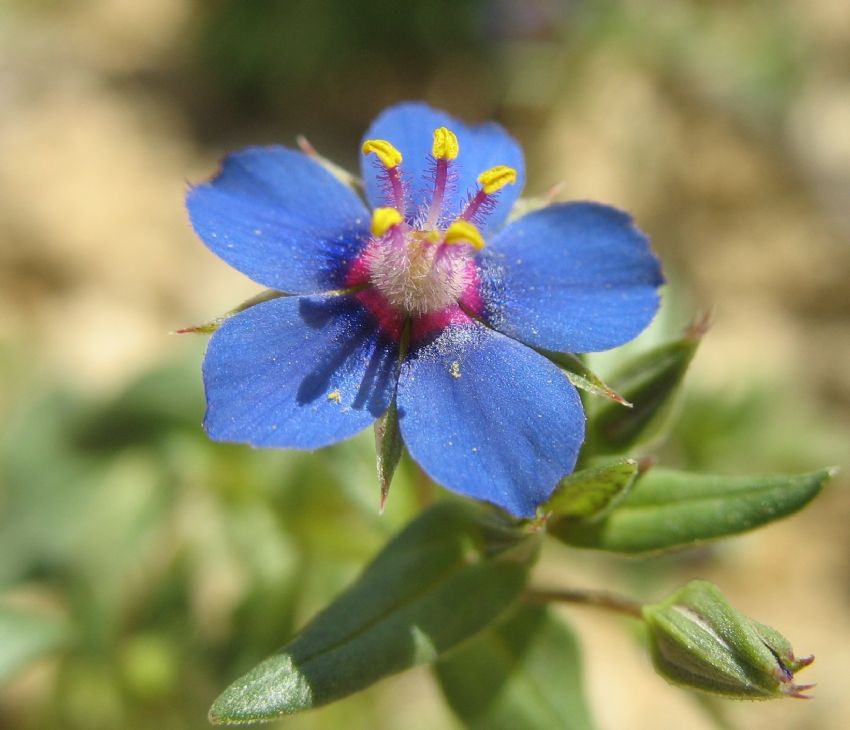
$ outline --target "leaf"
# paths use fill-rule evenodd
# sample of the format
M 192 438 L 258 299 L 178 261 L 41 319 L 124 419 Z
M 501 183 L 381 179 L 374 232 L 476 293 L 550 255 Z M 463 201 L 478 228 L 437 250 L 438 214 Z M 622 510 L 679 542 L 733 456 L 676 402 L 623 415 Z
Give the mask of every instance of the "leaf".
M 573 385 L 592 394 L 606 398 L 628 408 L 633 407 L 630 403 L 611 388 L 583 362 L 576 355 L 539 349 L 538 351 L 562 370 Z
M 635 357 L 609 379 L 613 387 L 632 407 L 629 411 L 612 403 L 605 403 L 589 418 L 587 441 L 584 455 L 624 452 L 640 441 L 646 440 L 654 435 L 669 413 L 676 392 L 707 328 L 706 322 L 697 322 L 680 339 L 667 343 Z
M 593 725 L 584 697 L 579 646 L 570 627 L 544 606 L 522 605 L 506 621 L 438 661 L 435 666 L 436 675 L 449 706 L 470 730 L 590 730 Z
M 622 459 L 600 466 L 584 469 L 573 473 L 561 481 L 549 501 L 540 508 L 545 512 L 549 512 L 552 518 L 585 519 L 600 519 L 626 494 L 633 484 L 638 473 L 638 462 L 633 459 Z
M 0 606 L 0 682 L 5 681 L 28 664 L 46 654 L 64 645 L 69 637 L 68 626 L 61 618 L 28 610 Z
M 835 471 L 830 469 L 799 475 L 733 477 L 714 475 L 700 475 L 655 467 L 639 478 L 635 486 L 618 507 L 602 520 L 594 523 L 583 521 L 560 521 L 550 526 L 549 533 L 569 545 L 625 553 L 642 553 L 672 549 L 747 531 L 794 513 L 815 497 Z
M 375 422 L 374 428 L 376 447 L 377 467 L 380 489 L 380 509 L 382 512 L 385 506 L 393 476 L 403 451 L 403 442 L 400 430 L 396 400 L 394 398 L 386 413 Z
M 269 719 L 317 707 L 359 691 L 381 678 L 433 659 L 493 623 L 513 604 L 525 586 L 528 570 L 536 557 L 540 539 L 522 533 L 516 525 L 491 509 L 474 503 L 444 502 L 426 510 L 385 547 L 352 586 L 312 620 L 293 641 L 230 686 L 214 703 L 209 716 L 213 723 L 242 723 Z
M 265 289 L 222 315 L 199 325 L 190 326 L 176 330 L 173 334 L 212 334 L 229 318 L 258 304 L 278 298 L 283 297 L 290 296 L 290 294 L 271 289 Z

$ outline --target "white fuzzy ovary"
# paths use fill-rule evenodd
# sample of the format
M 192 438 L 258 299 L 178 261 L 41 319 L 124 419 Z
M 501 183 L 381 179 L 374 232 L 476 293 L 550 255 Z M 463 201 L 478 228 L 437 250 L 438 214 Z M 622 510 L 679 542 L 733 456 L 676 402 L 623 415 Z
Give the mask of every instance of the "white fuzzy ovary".
M 371 241 L 366 254 L 371 283 L 383 296 L 390 305 L 407 315 L 420 315 L 439 310 L 457 302 L 470 283 L 469 262 L 471 250 L 467 245 L 447 245 L 440 242 L 441 236 L 436 232 L 408 230 L 403 232 L 399 231 Z

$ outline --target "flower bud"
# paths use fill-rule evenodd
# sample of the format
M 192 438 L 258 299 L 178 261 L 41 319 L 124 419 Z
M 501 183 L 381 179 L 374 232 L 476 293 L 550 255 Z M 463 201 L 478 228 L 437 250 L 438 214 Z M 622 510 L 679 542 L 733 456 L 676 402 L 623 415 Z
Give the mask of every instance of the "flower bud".
M 713 584 L 703 581 L 692 581 L 662 602 L 645 606 L 642 613 L 648 629 L 653 661 L 658 672 L 672 683 L 738 699 L 768 699 L 786 696 L 805 698 L 803 692 L 814 685 L 796 685 L 793 681 L 795 673 L 812 662 L 814 657 L 796 659 L 788 641 L 774 629 L 759 623 L 736 611 Z

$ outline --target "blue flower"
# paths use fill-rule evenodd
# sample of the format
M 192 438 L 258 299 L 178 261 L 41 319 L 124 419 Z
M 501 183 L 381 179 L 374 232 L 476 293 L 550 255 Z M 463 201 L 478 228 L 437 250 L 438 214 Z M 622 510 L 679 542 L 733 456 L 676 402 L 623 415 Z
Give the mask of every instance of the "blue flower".
M 194 230 L 214 253 L 258 283 L 289 295 L 266 300 L 226 320 L 210 339 L 203 369 L 207 406 L 205 427 L 211 438 L 266 447 L 316 449 L 351 437 L 382 415 L 396 398 L 401 435 L 410 454 L 433 479 L 458 493 L 496 504 L 517 516 L 532 516 L 574 464 L 584 437 L 584 416 L 578 394 L 562 372 L 534 348 L 579 353 L 609 349 L 629 341 L 645 328 L 657 311 L 662 273 L 646 239 L 625 213 L 593 202 L 553 204 L 505 224 L 524 183 L 523 154 L 515 140 L 496 124 L 468 126 L 419 102 L 393 106 L 376 119 L 363 139 L 362 169 L 365 201 L 313 157 L 283 147 L 249 148 L 227 157 L 215 178 L 190 190 L 186 201 Z

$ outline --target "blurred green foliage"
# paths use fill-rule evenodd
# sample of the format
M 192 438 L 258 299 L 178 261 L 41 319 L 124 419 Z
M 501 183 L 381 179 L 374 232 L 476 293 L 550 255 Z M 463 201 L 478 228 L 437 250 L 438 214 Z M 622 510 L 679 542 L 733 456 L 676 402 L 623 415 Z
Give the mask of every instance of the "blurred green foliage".
M 191 358 L 150 372 L 112 399 L 100 401 L 61 391 L 15 404 L 17 415 L 4 425 L 0 476 L 3 486 L 0 520 L 0 639 L 15 633 L 15 655 L 36 657 L 61 642 L 52 670 L 57 690 L 50 702 L 15 718 L 15 727 L 151 727 L 203 727 L 211 696 L 287 637 L 347 582 L 415 507 L 409 464 L 400 467 L 391 511 L 379 518 L 373 450 L 369 435 L 331 449 L 324 459 L 299 453 L 260 451 L 209 442 L 200 426 L 203 402 L 197 370 L 198 353 Z M 4 641 L 4 660 L 11 671 L 12 647 Z M 68 628 L 55 637 L 58 623 Z

